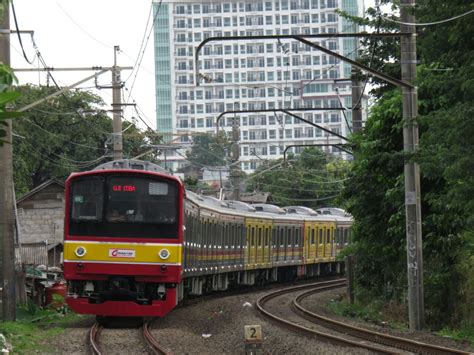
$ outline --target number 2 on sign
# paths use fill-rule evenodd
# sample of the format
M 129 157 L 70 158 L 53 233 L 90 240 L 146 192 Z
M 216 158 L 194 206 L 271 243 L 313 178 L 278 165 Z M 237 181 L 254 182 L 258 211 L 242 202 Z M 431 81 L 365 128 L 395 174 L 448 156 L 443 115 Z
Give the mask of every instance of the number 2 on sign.
M 259 325 L 245 325 L 244 328 L 245 334 L 245 338 L 246 342 L 261 342 L 262 340 L 262 335 L 261 326 Z

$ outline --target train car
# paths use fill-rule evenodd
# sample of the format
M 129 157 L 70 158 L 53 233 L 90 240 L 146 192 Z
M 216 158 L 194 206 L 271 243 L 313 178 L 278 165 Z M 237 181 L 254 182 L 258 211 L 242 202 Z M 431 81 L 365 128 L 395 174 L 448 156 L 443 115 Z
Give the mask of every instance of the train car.
M 64 247 L 64 275 L 68 282 L 67 302 L 74 311 L 102 316 L 165 316 L 185 295 L 200 295 L 207 292 L 225 290 L 232 286 L 257 284 L 342 271 L 336 256 L 349 241 L 352 221 L 349 217 L 303 213 L 308 210 L 294 205 L 291 213 L 270 205 L 251 206 L 239 201 L 224 201 L 186 191 L 181 181 L 156 165 L 145 162 L 124 160 L 103 164 L 92 171 L 73 174 L 66 180 L 66 197 Z
M 181 282 L 182 272 L 183 209 L 184 187 L 181 181 L 156 165 L 138 161 L 117 161 L 104 164 L 91 171 L 72 174 L 66 182 L 65 230 L 64 235 L 64 275 L 68 282 L 67 304 L 77 313 L 95 314 L 101 316 L 163 316 L 176 306 L 176 286 Z

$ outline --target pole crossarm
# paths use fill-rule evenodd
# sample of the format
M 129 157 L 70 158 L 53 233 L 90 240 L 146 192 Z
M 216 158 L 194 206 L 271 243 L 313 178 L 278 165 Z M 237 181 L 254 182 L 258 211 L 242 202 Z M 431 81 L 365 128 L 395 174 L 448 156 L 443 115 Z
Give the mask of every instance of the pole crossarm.
M 285 39 L 293 39 L 333 56 L 344 62 L 352 65 L 370 74 L 394 85 L 398 87 L 414 88 L 414 85 L 402 80 L 395 78 L 364 65 L 331 50 L 307 40 L 306 38 L 327 38 L 328 34 L 315 34 L 313 35 L 278 35 L 248 36 L 210 37 L 201 42 L 196 49 L 195 58 L 195 65 L 196 69 L 195 73 L 196 77 L 196 85 L 199 86 L 199 70 L 198 61 L 201 48 L 206 44 L 212 41 L 225 41 L 248 40 L 263 39 L 261 40 L 276 39 L 280 40 Z M 373 37 L 399 37 L 412 36 L 412 34 L 400 32 L 401 33 L 382 33 L 378 34 L 360 33 L 345 33 L 331 34 L 331 37 L 337 38 L 338 37 L 364 37 L 368 38 Z
M 334 146 L 343 151 L 351 155 L 352 155 L 352 152 L 343 147 L 348 145 L 335 144 L 325 143 L 319 143 L 317 144 L 300 144 L 288 145 L 285 149 L 283 154 L 285 165 L 287 160 L 286 157 L 286 155 L 288 150 L 293 147 L 300 147 L 317 146 L 315 147 L 322 146 Z
M 279 112 L 285 113 L 299 120 L 309 124 L 326 132 L 336 136 L 347 141 L 350 139 L 329 130 L 323 127 L 294 114 L 288 111 L 296 111 L 300 112 L 309 111 L 320 111 L 337 110 L 342 111 L 345 109 L 341 107 L 339 108 L 298 108 L 276 109 L 271 109 L 249 110 L 231 110 L 222 112 L 216 119 L 216 136 L 218 136 L 220 124 L 219 126 L 220 119 L 224 116 L 228 114 L 256 113 L 261 113 L 270 112 L 274 113 Z
M 106 70 L 108 71 L 114 69 L 114 67 L 93 66 L 91 67 L 73 67 L 57 68 L 53 67 L 35 68 L 13 68 L 12 70 L 15 72 L 47 72 L 54 71 L 58 72 L 63 71 L 93 71 Z M 123 67 L 117 66 L 115 67 L 118 70 L 131 70 L 134 68 L 130 66 Z

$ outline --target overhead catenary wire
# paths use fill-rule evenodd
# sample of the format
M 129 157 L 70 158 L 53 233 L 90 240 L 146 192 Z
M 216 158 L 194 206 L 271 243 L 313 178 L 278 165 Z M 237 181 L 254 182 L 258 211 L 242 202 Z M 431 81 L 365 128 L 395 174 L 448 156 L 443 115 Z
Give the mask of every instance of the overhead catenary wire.
M 285 197 L 273 194 L 272 193 L 272 198 L 289 201 L 293 201 L 310 202 L 315 202 L 328 200 L 336 198 L 340 196 L 339 194 L 325 197 L 314 199 L 307 199 L 289 198 Z
M 72 164 L 68 162 L 60 162 L 60 160 L 53 159 L 50 155 L 54 155 L 59 157 L 59 159 L 68 160 L 53 153 L 41 152 L 35 142 L 35 146 L 28 142 L 25 142 L 26 145 L 25 150 L 29 151 L 32 156 L 38 155 L 43 158 L 49 161 L 53 165 L 58 166 L 69 169 L 74 168 L 79 168 L 83 169 L 88 168 L 95 165 L 100 161 L 104 159 L 109 157 L 109 155 L 105 154 L 98 158 L 90 161 L 84 162 L 84 164 Z
M 446 19 L 432 22 L 422 23 L 412 23 L 399 21 L 388 17 L 388 14 L 383 14 L 383 19 L 388 21 L 402 25 L 411 26 L 429 26 L 441 24 L 453 21 L 463 17 L 469 15 L 474 12 L 474 10 L 471 10 L 456 16 Z

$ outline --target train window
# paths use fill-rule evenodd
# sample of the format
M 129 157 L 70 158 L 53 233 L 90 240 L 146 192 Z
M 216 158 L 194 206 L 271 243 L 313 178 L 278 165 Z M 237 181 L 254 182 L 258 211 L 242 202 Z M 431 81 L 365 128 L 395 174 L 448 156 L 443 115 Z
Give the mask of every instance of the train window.
M 330 243 L 330 235 L 331 229 L 326 229 L 326 243 Z
M 70 219 L 67 232 L 72 235 L 93 236 L 145 238 L 177 238 L 181 230 L 178 226 L 179 218 L 179 186 L 177 182 L 165 180 L 155 177 L 121 174 L 113 174 L 89 177 L 80 177 L 71 181 L 71 193 L 67 197 L 70 202 Z M 140 227 L 135 226 L 139 223 Z
M 315 229 L 313 229 L 315 228 L 311 229 L 311 244 L 314 245 L 315 243 Z
M 322 244 L 323 242 L 323 229 L 321 228 L 319 228 L 319 244 Z
M 148 187 L 149 191 L 149 195 L 168 195 L 168 190 L 169 184 L 164 183 L 160 182 L 150 182 Z
M 267 227 L 266 226 L 264 230 L 265 234 L 265 246 L 266 248 L 269 244 L 269 228 Z
M 284 245 L 284 231 L 283 227 L 280 227 L 279 232 L 279 241 L 280 247 L 283 247 Z
M 103 192 L 105 179 L 101 177 L 94 177 L 90 178 L 86 178 L 77 180 L 72 184 L 71 209 L 71 219 L 79 221 L 101 221 L 103 209 Z
M 300 242 L 300 228 L 296 228 L 295 231 L 295 245 L 298 246 L 299 246 Z
M 258 246 L 260 247 L 262 244 L 262 228 L 260 227 L 258 227 Z

